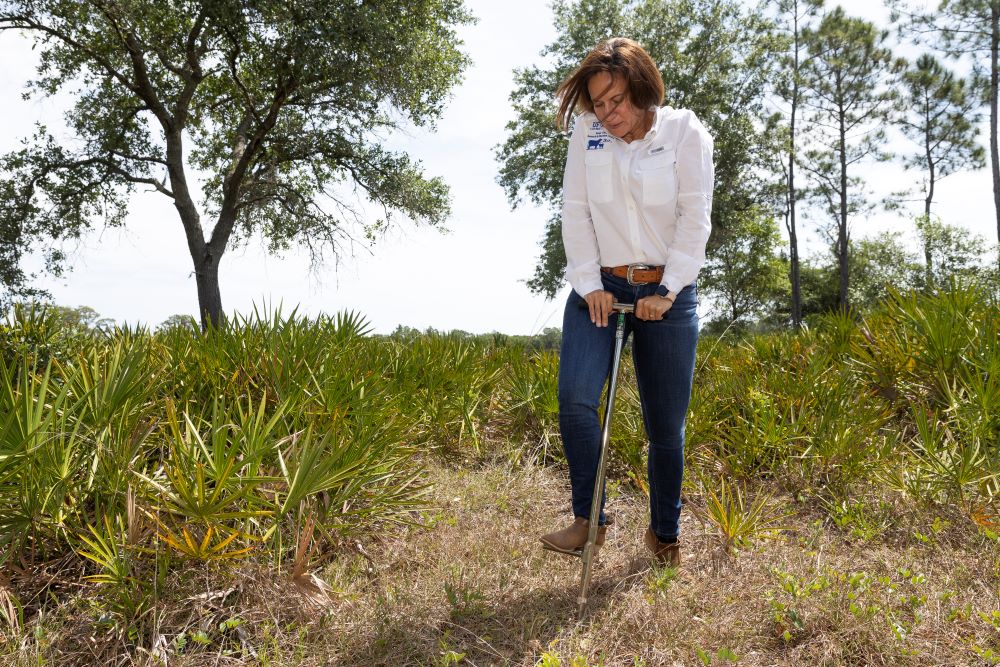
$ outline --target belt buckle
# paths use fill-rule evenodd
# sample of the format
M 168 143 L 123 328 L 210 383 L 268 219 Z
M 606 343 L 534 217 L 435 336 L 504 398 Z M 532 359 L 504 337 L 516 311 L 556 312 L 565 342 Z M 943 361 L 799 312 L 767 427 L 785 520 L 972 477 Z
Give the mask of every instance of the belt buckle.
M 635 270 L 648 270 L 652 268 L 650 265 L 639 263 L 635 263 L 627 265 L 627 282 L 633 286 L 641 285 L 647 283 L 638 283 L 633 280 L 633 275 Z

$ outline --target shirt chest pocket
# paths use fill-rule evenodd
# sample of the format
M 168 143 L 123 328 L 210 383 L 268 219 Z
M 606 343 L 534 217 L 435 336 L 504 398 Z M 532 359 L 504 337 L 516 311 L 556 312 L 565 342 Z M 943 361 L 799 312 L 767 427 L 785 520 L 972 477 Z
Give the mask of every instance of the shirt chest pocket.
M 676 155 L 675 150 L 669 149 L 653 155 L 645 157 L 639 160 L 638 165 L 642 183 L 642 192 L 643 206 L 660 206 L 676 200 L 677 196 Z
M 612 155 L 610 151 L 604 150 L 592 150 L 585 153 L 586 180 L 588 199 L 595 203 L 602 203 L 611 201 L 613 197 L 612 168 Z

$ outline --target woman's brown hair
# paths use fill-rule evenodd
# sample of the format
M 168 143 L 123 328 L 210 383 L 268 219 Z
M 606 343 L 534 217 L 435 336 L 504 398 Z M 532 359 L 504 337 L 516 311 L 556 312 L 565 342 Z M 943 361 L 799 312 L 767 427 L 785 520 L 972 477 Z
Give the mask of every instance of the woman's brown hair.
M 661 105 L 665 92 L 663 80 L 655 63 L 646 51 L 636 42 L 628 38 L 616 37 L 600 42 L 589 52 L 580 65 L 557 89 L 556 95 L 560 102 L 556 125 L 561 129 L 568 128 L 575 112 L 579 109 L 589 112 L 594 110 L 588 87 L 588 81 L 595 73 L 606 72 L 614 78 L 624 78 L 631 103 L 641 109 Z

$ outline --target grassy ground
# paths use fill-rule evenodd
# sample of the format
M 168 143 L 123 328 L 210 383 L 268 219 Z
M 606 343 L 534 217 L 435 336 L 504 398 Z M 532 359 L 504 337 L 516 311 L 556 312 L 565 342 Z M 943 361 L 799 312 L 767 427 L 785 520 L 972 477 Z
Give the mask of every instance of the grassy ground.
M 247 564 L 225 575 L 212 568 L 182 570 L 173 575 L 158 607 L 160 637 L 152 651 L 121 652 L 121 644 L 108 645 L 91 622 L 78 622 L 88 593 L 43 619 L 10 657 L 20 664 L 154 664 L 151 653 L 174 665 L 779 665 L 995 665 L 991 651 L 1000 647 L 1000 552 L 959 517 L 932 516 L 886 501 L 866 503 L 868 519 L 836 524 L 823 513 L 788 500 L 782 534 L 755 542 L 731 557 L 726 557 L 697 497 L 688 500 L 683 516 L 684 562 L 679 571 L 652 567 L 640 545 L 647 515 L 643 496 L 611 486 L 610 509 L 616 519 L 594 575 L 589 615 L 580 623 L 575 614 L 580 561 L 541 550 L 536 537 L 567 519 L 568 491 L 562 469 L 495 465 L 456 469 L 432 465 L 433 507 L 418 518 L 431 529 L 399 527 L 361 541 L 347 541 L 311 576 L 297 578 Z
M 480 665 L 684 665 L 736 663 L 746 665 L 883 665 L 979 664 L 987 660 L 973 652 L 977 645 L 984 653 L 1000 639 L 991 612 L 997 608 L 997 549 L 939 517 L 936 535 L 928 518 L 894 507 L 880 535 L 852 536 L 804 511 L 790 516 L 782 537 L 761 541 L 730 559 L 721 554 L 716 537 L 693 498 L 683 515 L 684 563 L 679 572 L 652 567 L 640 544 L 647 518 L 644 498 L 613 492 L 610 508 L 616 518 L 594 578 L 589 617 L 579 623 L 575 616 L 580 561 L 539 550 L 536 537 L 565 520 L 568 494 L 558 469 L 493 467 L 472 471 L 434 470 L 436 498 L 441 507 L 434 530 L 391 536 L 372 555 L 377 575 L 342 562 L 325 573 L 340 594 L 331 611 L 336 622 L 325 649 L 337 664 L 447 664 L 449 657 Z M 925 543 L 909 535 L 918 526 L 929 535 Z

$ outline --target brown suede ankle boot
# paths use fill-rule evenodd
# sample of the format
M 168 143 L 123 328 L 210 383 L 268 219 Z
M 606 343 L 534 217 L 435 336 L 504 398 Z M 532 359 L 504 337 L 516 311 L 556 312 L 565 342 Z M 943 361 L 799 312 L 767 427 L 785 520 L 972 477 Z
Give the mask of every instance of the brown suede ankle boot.
M 579 555 L 587 540 L 589 528 L 589 521 L 581 517 L 576 517 L 573 523 L 569 526 L 560 530 L 543 535 L 540 539 L 543 548 L 565 554 Z M 607 528 L 607 524 L 598 528 L 595 547 L 599 547 L 604 544 Z
M 652 554 L 655 560 L 660 564 L 676 568 L 680 566 L 681 561 L 680 546 L 680 542 L 668 543 L 661 542 L 651 528 L 648 528 L 644 536 L 644 543 L 646 547 Z

